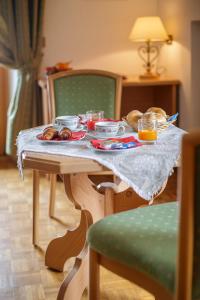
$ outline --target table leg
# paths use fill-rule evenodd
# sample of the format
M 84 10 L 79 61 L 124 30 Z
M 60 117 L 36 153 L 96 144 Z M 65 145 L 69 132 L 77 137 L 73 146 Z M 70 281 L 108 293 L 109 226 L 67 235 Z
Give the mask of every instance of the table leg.
M 48 267 L 58 271 L 63 271 L 64 265 L 67 259 L 71 257 L 77 257 L 84 247 L 86 239 L 86 233 L 88 228 L 92 223 L 92 219 L 96 220 L 102 218 L 104 214 L 104 196 L 99 193 L 92 188 L 92 183 L 85 174 L 79 176 L 67 175 L 63 175 L 63 180 L 65 187 L 65 189 L 68 199 L 73 202 L 73 203 L 77 209 L 81 210 L 81 218 L 79 226 L 73 230 L 68 230 L 64 236 L 54 239 L 50 242 L 47 248 L 45 258 L 45 263 Z
M 50 191 L 49 208 L 49 217 L 52 218 L 54 217 L 55 207 L 56 190 L 56 185 L 57 175 L 55 174 L 50 174 Z
M 61 287 L 58 296 L 59 300 L 65 299 L 68 300 L 80 300 L 83 291 L 88 285 L 88 278 L 85 274 L 86 270 L 88 270 L 87 258 L 85 254 L 87 252 L 86 233 L 89 226 L 106 215 L 138 207 L 147 203 L 146 201 L 137 196 L 133 190 L 129 188 L 125 188 L 123 191 L 115 192 L 111 189 L 106 189 L 105 193 L 101 194 L 95 189 L 93 184 L 86 174 L 77 174 L 73 175 L 64 175 L 63 178 L 66 193 L 68 197 L 74 204 L 77 209 L 81 210 L 81 218 L 80 225 L 73 231 L 69 231 L 62 237 L 60 237 L 51 241 L 47 249 L 45 261 L 47 266 L 56 270 L 62 271 L 66 260 L 71 257 L 77 257 L 72 271 L 68 274 Z M 83 258 L 83 252 L 85 256 Z
M 87 245 L 76 259 L 75 263 L 73 268 L 66 278 L 64 280 L 62 283 L 57 296 L 57 300 L 64 300 L 62 299 L 71 300 L 77 300 L 81 299 L 81 297 L 85 289 L 88 285 L 89 279 L 89 263 L 87 247 L 88 249 Z
M 33 244 L 34 246 L 38 246 L 39 237 L 39 233 L 38 229 L 39 225 L 39 190 L 40 178 L 39 171 L 37 170 L 33 170 L 33 229 L 32 238 Z
M 86 241 L 86 234 L 88 227 L 92 224 L 94 219 L 96 221 L 104 216 L 105 212 L 104 204 L 105 196 L 101 194 L 93 188 L 93 184 L 88 177 L 87 174 L 77 174 L 75 175 L 67 175 L 63 176 L 63 180 L 65 185 L 65 189 L 69 200 L 73 202 L 76 208 L 81 210 L 81 221 L 79 227 L 73 232 L 71 237 L 74 242 L 73 244 L 70 238 L 68 233 L 62 240 L 62 246 L 59 247 L 58 240 L 52 241 L 49 246 L 53 243 L 55 243 L 52 249 L 52 255 L 59 252 L 54 247 L 65 249 L 64 252 L 69 256 L 77 256 L 73 268 L 64 280 L 60 287 L 58 295 L 56 300 L 64 300 L 62 299 L 71 300 L 77 300 L 81 299 L 83 292 L 88 285 L 89 279 L 88 277 L 89 273 L 88 266 L 89 268 L 88 259 L 88 247 Z M 62 267 L 67 256 L 66 255 L 62 262 L 60 266 L 54 265 L 57 269 Z M 60 256 L 60 252 L 55 256 Z M 74 251 L 73 255 L 72 255 L 71 251 Z M 77 255 L 78 250 L 80 254 Z M 80 234 L 78 237 L 78 233 Z
M 59 271 L 63 271 L 64 265 L 67 259 L 68 259 L 72 257 L 77 257 L 84 248 L 86 240 L 86 233 L 88 228 L 92 223 L 92 218 L 89 212 L 85 210 L 81 210 L 81 218 L 79 226 L 74 230 L 69 230 L 64 236 L 54 239 L 50 242 L 46 251 L 45 258 L 45 265 L 52 269 Z

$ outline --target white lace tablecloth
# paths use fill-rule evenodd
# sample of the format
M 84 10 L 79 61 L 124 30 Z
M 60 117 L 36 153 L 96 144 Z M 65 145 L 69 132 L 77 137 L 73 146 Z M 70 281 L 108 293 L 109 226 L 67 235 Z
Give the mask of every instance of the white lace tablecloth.
M 21 131 L 17 139 L 18 155 L 18 165 L 22 174 L 23 162 L 23 152 L 27 151 L 76 157 L 89 158 L 95 160 L 110 169 L 130 186 L 133 188 L 136 193 L 146 200 L 152 200 L 153 196 L 158 193 L 164 183 L 172 172 L 180 155 L 182 135 L 186 132 L 172 125 L 162 133 L 161 133 L 156 145 L 145 145 L 129 150 L 125 150 L 117 153 L 101 153 L 88 148 L 89 139 L 85 139 L 78 141 L 63 143 L 50 144 L 42 142 L 36 139 L 36 135 L 42 131 L 43 127 L 39 127 Z

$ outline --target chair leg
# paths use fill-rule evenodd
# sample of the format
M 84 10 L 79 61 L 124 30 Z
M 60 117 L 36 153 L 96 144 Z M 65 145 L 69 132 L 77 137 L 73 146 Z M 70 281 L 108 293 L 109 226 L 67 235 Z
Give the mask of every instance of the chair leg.
M 94 251 L 90 249 L 89 258 L 89 300 L 100 300 L 100 270 L 99 259 L 99 255 Z
M 54 217 L 55 211 L 55 206 L 56 190 L 56 176 L 58 175 L 54 174 L 50 174 L 50 190 L 49 207 L 49 217 L 52 218 Z

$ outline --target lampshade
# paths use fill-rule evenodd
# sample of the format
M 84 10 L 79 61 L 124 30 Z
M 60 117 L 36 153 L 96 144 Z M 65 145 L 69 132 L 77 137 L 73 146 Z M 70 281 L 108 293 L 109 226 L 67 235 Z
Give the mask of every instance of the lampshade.
M 140 17 L 136 19 L 129 37 L 132 41 L 140 42 L 149 41 L 165 41 L 168 39 L 168 35 L 160 18 L 161 17 L 156 16 L 152 16 L 150 17 Z

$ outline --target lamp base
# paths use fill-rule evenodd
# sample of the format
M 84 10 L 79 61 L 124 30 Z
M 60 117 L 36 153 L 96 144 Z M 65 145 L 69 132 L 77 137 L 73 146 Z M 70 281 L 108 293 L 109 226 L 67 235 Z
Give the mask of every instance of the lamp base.
M 151 72 L 147 72 L 144 74 L 139 76 L 140 79 L 157 79 L 161 76 L 158 74 L 154 74 Z

